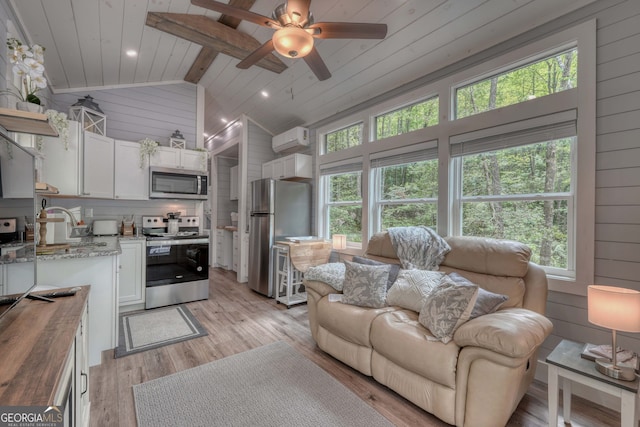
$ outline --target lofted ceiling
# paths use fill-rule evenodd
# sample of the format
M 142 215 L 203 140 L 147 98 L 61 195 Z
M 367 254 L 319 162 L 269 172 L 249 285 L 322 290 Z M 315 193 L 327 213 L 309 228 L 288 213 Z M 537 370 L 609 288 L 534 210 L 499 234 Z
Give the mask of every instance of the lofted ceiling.
M 273 53 L 287 67 L 280 73 L 256 66 L 243 70 L 236 68 L 239 59 L 186 40 L 145 24 L 149 12 L 203 15 L 253 37 L 260 45 L 271 37 L 273 30 L 245 21 L 236 22 L 213 11 L 193 5 L 187 0 L 9 0 L 29 41 L 46 47 L 45 66 L 52 90 L 57 93 L 165 82 L 196 81 L 205 88 L 205 132 L 211 135 L 225 128 L 223 119 L 231 120 L 244 113 L 275 134 L 294 126 L 313 123 L 349 108 L 587 4 L 594 0 L 313 0 L 310 7 L 316 22 L 355 22 L 384 23 L 389 27 L 385 40 L 316 39 L 316 47 L 333 77 L 320 82 L 302 59 L 285 58 Z M 283 0 L 232 0 L 236 3 L 249 4 L 252 12 L 268 16 Z M 137 50 L 137 57 L 131 58 L 125 54 L 128 49 Z

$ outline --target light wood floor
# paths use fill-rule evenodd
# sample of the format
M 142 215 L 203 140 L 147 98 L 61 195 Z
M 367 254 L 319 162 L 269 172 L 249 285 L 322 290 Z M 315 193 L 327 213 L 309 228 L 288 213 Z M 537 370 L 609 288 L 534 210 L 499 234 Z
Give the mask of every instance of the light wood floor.
M 186 304 L 208 332 L 208 336 L 116 359 L 111 351 L 104 352 L 102 364 L 91 369 L 91 425 L 98 427 L 136 426 L 136 421 L 132 386 L 147 381 L 280 340 L 285 341 L 336 378 L 397 426 L 448 426 L 374 381 L 327 355 L 317 348 L 309 333 L 306 304 L 293 306 L 289 309 L 248 289 L 246 285 L 235 282 L 235 273 L 217 269 L 210 269 L 210 299 Z M 535 382 L 510 420 L 508 426 L 540 427 L 547 426 L 546 384 Z M 616 426 L 620 424 L 619 414 L 611 409 L 599 407 L 574 396 L 572 403 L 572 427 Z

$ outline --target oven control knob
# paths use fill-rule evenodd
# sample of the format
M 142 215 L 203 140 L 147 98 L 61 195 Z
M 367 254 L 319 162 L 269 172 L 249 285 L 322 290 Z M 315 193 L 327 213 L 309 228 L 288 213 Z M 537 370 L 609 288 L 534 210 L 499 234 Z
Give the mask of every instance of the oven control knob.
M 197 269 L 198 272 L 201 272 L 203 268 L 201 267 L 203 266 L 198 266 Z

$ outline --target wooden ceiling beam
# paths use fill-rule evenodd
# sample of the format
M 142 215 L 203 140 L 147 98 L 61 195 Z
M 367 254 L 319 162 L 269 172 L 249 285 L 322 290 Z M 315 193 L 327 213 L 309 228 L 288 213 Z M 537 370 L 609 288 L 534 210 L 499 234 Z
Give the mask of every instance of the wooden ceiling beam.
M 205 16 L 173 13 L 147 12 L 146 25 L 212 49 L 241 60 L 262 45 L 256 39 Z M 287 68 L 285 64 L 273 54 L 269 54 L 259 61 L 256 65 L 279 74 Z
M 185 81 L 196 84 L 200 81 L 217 56 L 219 52 L 209 47 L 203 46 L 184 78 Z M 222 14 L 217 21 L 234 29 L 236 29 L 242 21 L 241 20 L 231 16 Z M 251 8 L 255 2 L 255 0 L 230 0 L 229 5 L 247 10 Z

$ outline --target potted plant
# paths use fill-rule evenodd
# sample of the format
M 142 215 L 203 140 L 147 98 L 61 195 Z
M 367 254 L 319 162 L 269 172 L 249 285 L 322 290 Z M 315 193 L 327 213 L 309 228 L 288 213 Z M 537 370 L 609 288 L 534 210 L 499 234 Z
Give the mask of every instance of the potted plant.
M 156 141 L 149 138 L 144 139 L 139 141 L 140 145 L 139 151 L 140 157 L 140 168 L 143 168 L 147 157 L 151 157 L 157 150 L 158 145 L 159 145 Z
M 10 55 L 9 58 L 14 75 L 19 78 L 19 87 L 14 88 L 18 90 L 4 90 L 3 92 L 16 96 L 19 100 L 16 105 L 16 109 L 42 113 L 43 109 L 40 98 L 36 95 L 38 91 L 47 87 L 47 81 L 44 75 L 45 70 L 44 65 L 44 48 L 39 45 L 35 44 L 31 46 L 24 45 L 21 41 L 15 38 L 8 38 L 7 43 Z

